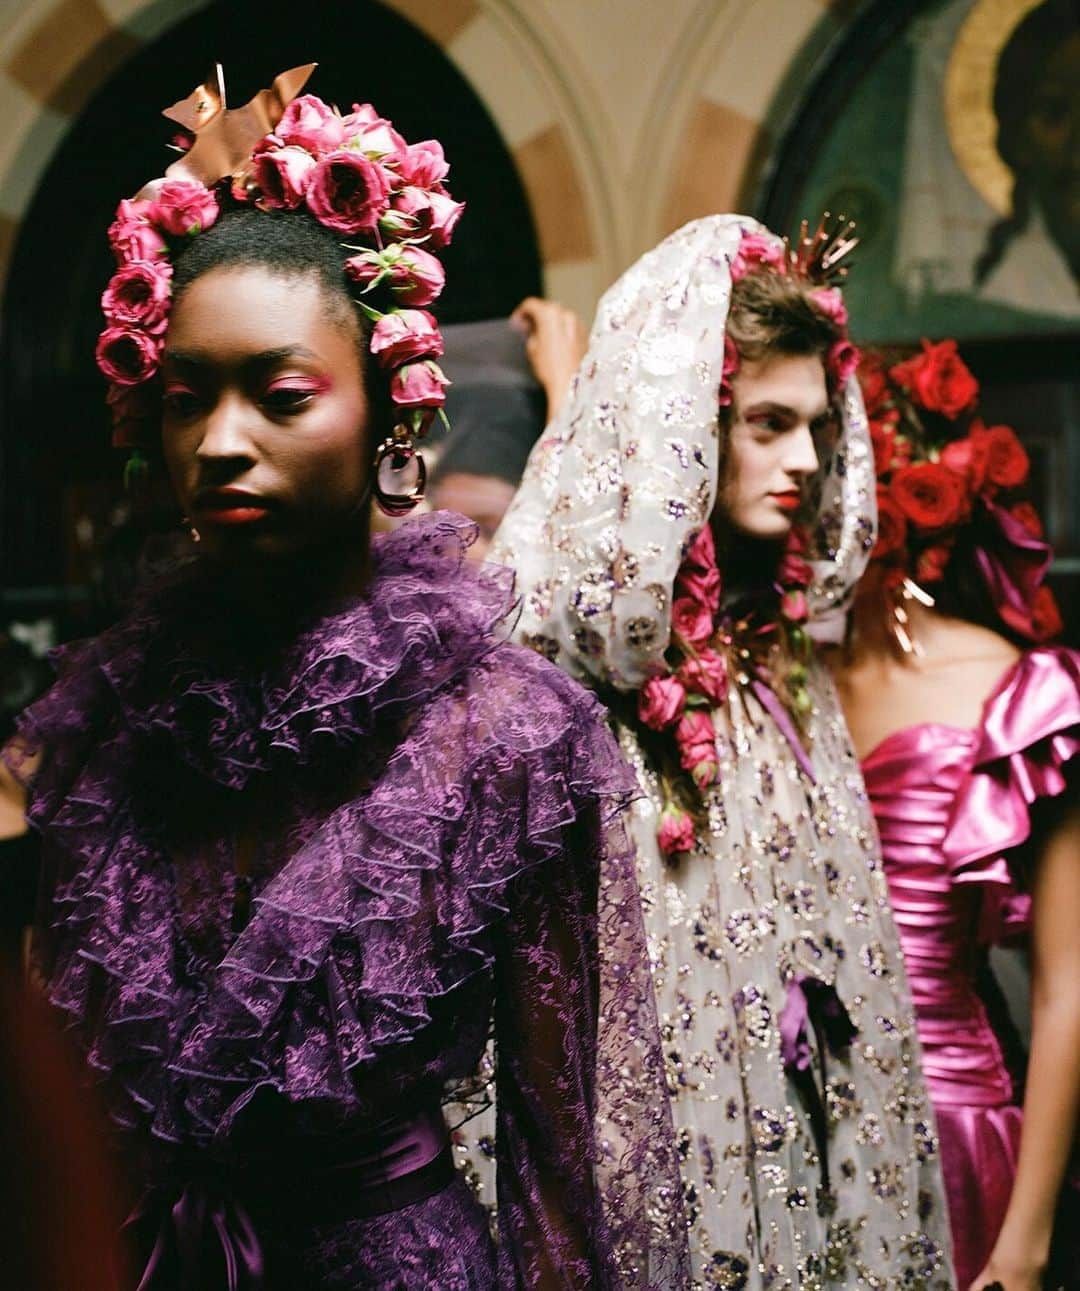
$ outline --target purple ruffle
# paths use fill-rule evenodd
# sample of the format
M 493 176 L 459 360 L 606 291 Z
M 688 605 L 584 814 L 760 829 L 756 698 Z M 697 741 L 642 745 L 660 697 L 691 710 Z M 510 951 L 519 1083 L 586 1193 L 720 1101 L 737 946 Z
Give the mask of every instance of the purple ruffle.
M 972 768 L 959 791 L 941 850 L 957 883 L 987 883 L 1000 889 L 984 908 L 982 939 L 997 940 L 1024 932 L 1029 918 L 1030 898 L 1018 890 L 1011 853 L 1029 838 L 1031 831 L 1030 808 L 1038 799 L 1059 796 L 1066 788 L 1065 765 L 1080 751 L 1080 653 L 1063 647 L 1034 649 L 1022 656 L 987 703 L 977 737 Z
M 427 1027 L 441 998 L 492 968 L 494 931 L 507 913 L 516 876 L 562 858 L 567 828 L 587 814 L 605 822 L 634 790 L 595 700 L 532 652 L 502 643 L 493 634 L 512 606 L 509 574 L 463 563 L 471 528 L 457 518 L 424 516 L 375 543 L 375 574 L 365 599 L 309 627 L 263 674 L 232 679 L 186 647 L 192 638 L 174 612 L 191 598 L 155 600 L 110 634 L 61 652 L 59 682 L 22 722 L 24 747 L 43 755 L 32 781 L 31 821 L 45 838 L 53 905 L 42 957 L 50 995 L 83 1033 L 91 1063 L 111 1077 L 115 1114 L 122 1123 L 146 1123 L 164 1140 L 221 1140 L 259 1088 L 270 1086 L 288 1100 L 355 1106 L 359 1073 L 392 1046 L 405 1045 Z M 208 794 L 242 787 L 258 772 L 317 761 L 331 745 L 364 741 L 385 712 L 413 718 L 369 792 L 300 822 L 293 835 L 304 840 L 256 895 L 250 920 L 219 965 L 202 979 L 186 963 L 172 863 L 130 795 L 134 770 L 150 739 L 170 742 L 178 756 L 205 775 Z

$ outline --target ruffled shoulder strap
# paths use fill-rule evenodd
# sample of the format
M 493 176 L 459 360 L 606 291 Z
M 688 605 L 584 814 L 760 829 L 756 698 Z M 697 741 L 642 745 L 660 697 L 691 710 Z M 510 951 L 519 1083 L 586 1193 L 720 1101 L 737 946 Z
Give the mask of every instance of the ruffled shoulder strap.
M 1030 650 L 1009 670 L 987 703 L 978 732 L 972 767 L 959 791 L 942 850 L 956 882 L 1014 883 L 1008 856 L 1031 835 L 1030 807 L 1039 799 L 1058 796 L 1066 789 L 1065 765 L 1080 751 L 1080 653 L 1063 647 Z

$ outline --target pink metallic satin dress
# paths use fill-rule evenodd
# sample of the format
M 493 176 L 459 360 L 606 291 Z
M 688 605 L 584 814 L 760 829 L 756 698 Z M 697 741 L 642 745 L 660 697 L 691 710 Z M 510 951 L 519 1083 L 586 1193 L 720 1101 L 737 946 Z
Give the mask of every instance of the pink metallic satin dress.
M 983 948 L 1026 932 L 1031 899 L 1019 888 L 1015 855 L 1032 833 L 1028 809 L 1039 798 L 1058 795 L 1067 788 L 1063 766 L 1080 748 L 1080 652 L 1048 648 L 1029 651 L 1007 672 L 986 704 L 979 728 L 971 730 L 930 723 L 901 730 L 885 738 L 863 761 L 863 772 L 880 833 L 890 893 L 914 999 L 925 1073 L 938 1124 L 958 1283 L 965 1290 L 985 1265 L 1003 1221 L 1015 1173 L 1022 1119 L 1000 1045 L 974 983 Z

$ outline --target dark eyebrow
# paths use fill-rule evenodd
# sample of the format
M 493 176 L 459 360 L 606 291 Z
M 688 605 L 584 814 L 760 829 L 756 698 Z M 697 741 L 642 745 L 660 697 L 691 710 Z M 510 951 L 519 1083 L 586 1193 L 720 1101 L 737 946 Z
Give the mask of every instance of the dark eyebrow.
M 789 406 L 771 401 L 762 401 L 751 405 L 742 410 L 742 417 L 747 418 L 754 416 L 768 415 L 789 420 L 797 420 L 799 415 L 797 411 Z M 831 412 L 831 407 L 827 404 L 822 410 L 810 419 L 810 425 L 817 425 L 827 420 Z
M 256 369 L 272 367 L 288 360 L 300 358 L 318 361 L 318 355 L 300 344 L 269 349 L 250 356 L 244 360 L 242 367 L 246 369 Z M 166 349 L 163 353 L 163 360 L 179 367 L 199 368 L 215 366 L 215 359 L 207 352 Z

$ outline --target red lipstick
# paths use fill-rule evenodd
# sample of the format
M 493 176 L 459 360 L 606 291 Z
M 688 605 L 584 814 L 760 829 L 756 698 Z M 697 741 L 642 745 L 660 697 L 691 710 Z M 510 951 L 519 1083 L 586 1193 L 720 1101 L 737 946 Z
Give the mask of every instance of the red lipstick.
M 240 490 L 225 488 L 205 491 L 197 495 L 194 509 L 200 521 L 209 524 L 227 526 L 236 526 L 255 523 L 266 518 L 273 508 L 266 498 Z
M 796 490 L 784 492 L 774 492 L 769 495 L 780 509 L 787 511 L 794 511 L 798 509 L 801 504 L 801 494 Z

